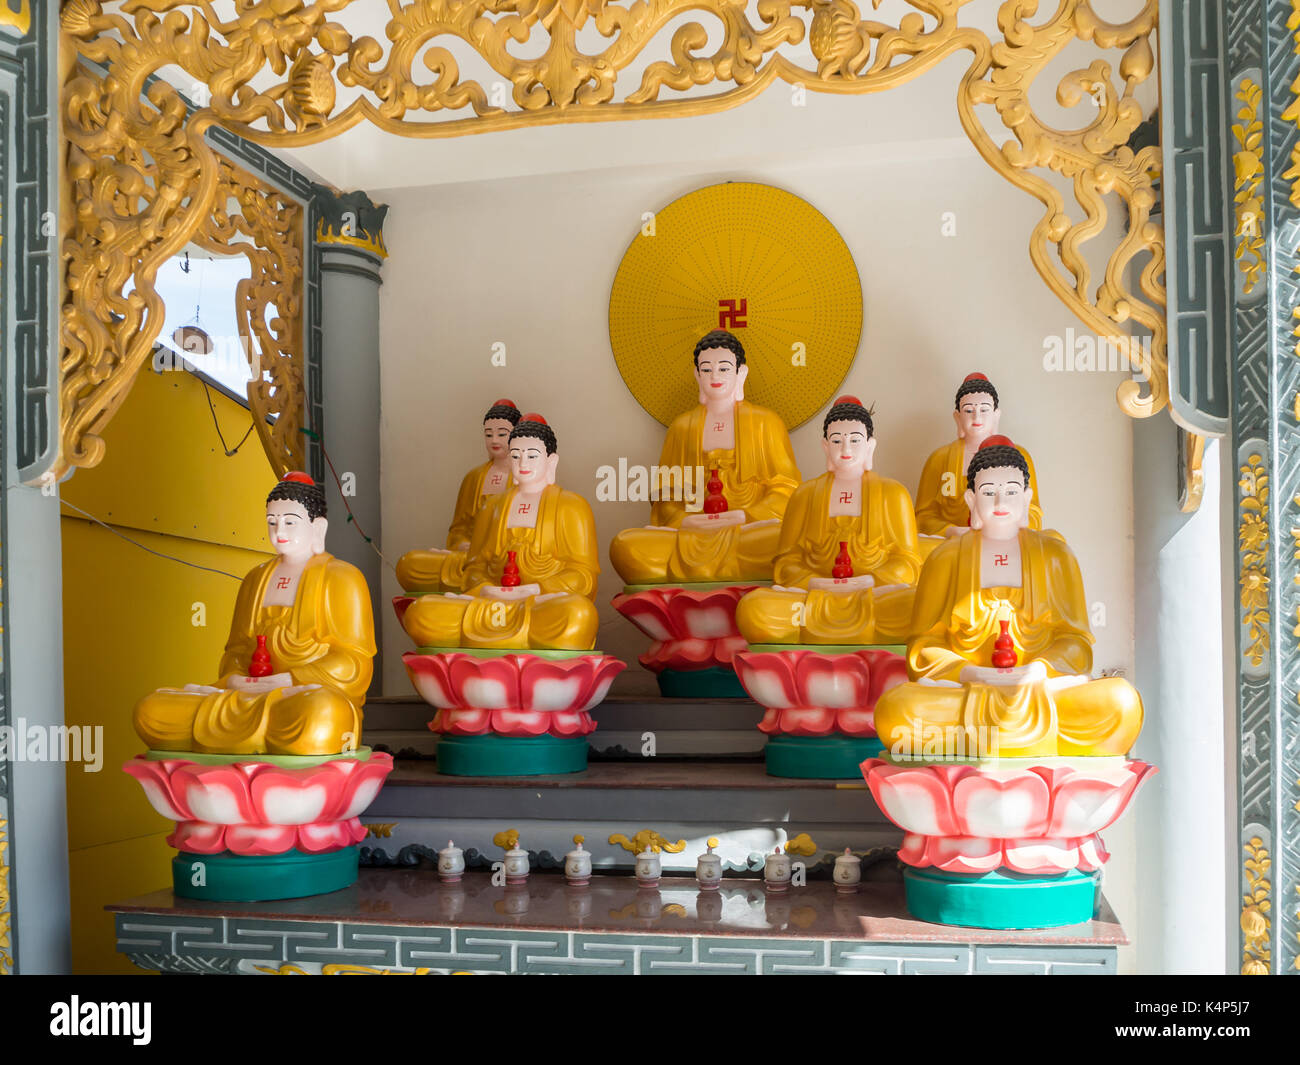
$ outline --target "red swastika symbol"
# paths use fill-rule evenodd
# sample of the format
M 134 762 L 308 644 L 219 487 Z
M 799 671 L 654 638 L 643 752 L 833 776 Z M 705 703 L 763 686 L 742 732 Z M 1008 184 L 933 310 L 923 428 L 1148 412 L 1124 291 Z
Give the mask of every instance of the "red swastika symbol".
M 850 491 L 841 491 L 839 500 L 840 504 L 848 504 L 852 502 L 853 498 L 853 493 Z
M 520 503 L 518 506 L 517 513 L 523 516 L 531 512 L 531 503 Z
M 995 554 L 995 566 L 1007 566 L 1009 556 L 1006 554 Z
M 738 300 L 730 299 L 722 299 L 718 300 L 719 310 L 718 324 L 720 329 L 743 328 L 747 326 L 747 297 Z
M 491 484 L 494 486 L 499 486 L 502 482 L 502 478 L 500 474 L 494 474 L 491 480 Z
M 277 579 L 277 589 L 287 589 L 290 584 L 290 578 L 281 576 Z
M 713 428 L 713 432 L 718 433 L 723 432 L 725 428 L 725 424 L 722 422 L 715 422 Z

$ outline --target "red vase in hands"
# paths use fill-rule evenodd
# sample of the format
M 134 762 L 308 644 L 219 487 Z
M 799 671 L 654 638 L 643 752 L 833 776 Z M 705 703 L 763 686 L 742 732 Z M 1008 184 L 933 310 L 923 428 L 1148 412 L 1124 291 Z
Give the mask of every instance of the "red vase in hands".
M 1017 664 L 1017 657 L 1013 639 L 1009 632 L 1009 620 L 1003 619 L 999 621 L 1000 633 L 995 641 L 992 656 L 992 664 L 995 668 L 1004 669 L 1014 668 Z
M 521 582 L 520 570 L 517 563 L 516 550 L 507 550 L 507 558 L 501 580 L 501 586 L 511 588 L 520 586 Z
M 706 485 L 707 495 L 703 505 L 703 513 L 708 514 L 717 514 L 729 511 L 729 505 L 723 493 L 723 484 L 720 478 L 718 470 L 714 468 Z
M 839 541 L 839 551 L 834 561 L 831 575 L 835 579 L 846 579 L 854 576 L 853 568 L 846 541 Z
M 259 678 L 269 676 L 274 673 L 274 669 L 270 654 L 266 646 L 266 635 L 256 635 L 257 646 L 251 657 L 248 674 L 249 678 Z

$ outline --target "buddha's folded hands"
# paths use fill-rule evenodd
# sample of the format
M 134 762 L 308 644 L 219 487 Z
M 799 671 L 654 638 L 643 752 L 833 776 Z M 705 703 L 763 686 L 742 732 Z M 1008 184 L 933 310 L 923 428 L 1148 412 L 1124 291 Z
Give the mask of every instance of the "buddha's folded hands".
M 968 665 L 960 671 L 959 680 L 965 683 L 983 684 L 998 687 L 1017 687 L 1047 681 L 1047 666 L 1041 661 L 1035 660 L 1012 668 L 1003 668 Z
M 875 583 L 874 578 L 869 573 L 846 578 L 837 578 L 813 577 L 809 579 L 808 586 L 809 590 L 822 590 L 841 593 L 849 593 L 872 589 Z
M 479 595 L 486 598 L 509 601 L 516 601 L 541 594 L 541 586 L 534 582 L 511 587 L 507 587 L 495 585 L 484 585 L 477 590 Z
M 745 512 L 739 509 L 735 509 L 716 514 L 688 514 L 683 517 L 680 528 L 700 531 L 709 531 L 741 525 L 745 525 Z

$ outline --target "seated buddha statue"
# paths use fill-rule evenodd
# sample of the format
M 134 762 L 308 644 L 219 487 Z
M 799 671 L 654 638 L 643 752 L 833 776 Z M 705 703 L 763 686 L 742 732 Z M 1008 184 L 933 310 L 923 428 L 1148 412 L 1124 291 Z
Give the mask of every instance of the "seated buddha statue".
M 362 708 L 371 679 L 375 643 L 370 599 L 365 579 L 359 569 L 325 552 L 326 510 L 324 491 L 306 473 L 290 472 L 270 491 L 266 506 L 268 534 L 277 556 L 251 570 L 241 583 L 218 680 L 209 685 L 191 684 L 182 689 L 163 688 L 144 697 L 134 710 L 136 732 L 151 750 L 232 754 L 325 755 L 357 749 L 361 733 Z M 271 662 L 259 653 L 262 642 Z M 263 669 L 252 668 L 259 658 Z
M 1091 679 L 1093 642 L 1078 562 L 1061 537 L 1029 528 L 1030 474 L 1027 459 L 1006 437 L 987 437 L 969 464 L 965 500 L 971 514 L 971 530 L 939 545 L 927 558 L 917 586 L 907 657 L 909 682 L 885 691 L 875 706 L 875 726 L 887 750 L 917 750 L 918 737 L 943 734 L 974 749 L 976 740 L 999 757 L 1124 756 L 1139 735 L 1143 714 L 1140 696 L 1126 680 L 1117 677 Z M 1003 620 L 1008 626 L 1015 666 L 992 664 Z
M 599 620 L 593 598 L 599 572 L 594 517 L 587 500 L 554 484 L 558 458 L 556 433 L 539 414 L 528 414 L 510 431 L 508 443 L 513 485 L 492 499 L 475 523 L 463 570 L 466 593 L 425 594 L 410 604 L 402 618 L 403 627 L 419 647 L 452 647 L 586 650 L 593 649 Z
M 651 504 L 651 526 L 626 530 L 616 536 L 610 546 L 611 562 L 628 585 L 769 579 L 779 536 L 780 521 L 789 498 L 801 479 L 781 416 L 744 400 L 744 384 L 748 373 L 743 346 L 733 334 L 719 329 L 704 336 L 694 347 L 694 373 L 699 389 L 699 405 L 677 417 L 668 429 L 660 460 L 660 477 L 671 471 L 678 482 L 717 471 L 726 508 L 722 513 L 689 513 L 686 500 L 662 498 Z
M 483 436 L 488 458 L 486 462 L 470 470 L 462 479 L 444 549 L 412 550 L 401 556 L 396 567 L 396 576 L 403 590 L 416 594 L 445 591 L 459 591 L 463 587 L 466 552 L 470 544 L 476 517 L 489 501 L 507 490 L 511 478 L 508 443 L 509 435 L 520 419 L 520 411 L 510 399 L 498 399 L 486 412 L 483 419 Z
M 799 486 L 791 498 L 782 523 L 773 573 L 774 586 L 752 590 L 737 605 L 737 626 L 748 642 L 760 644 L 834 644 L 861 645 L 905 641 L 911 617 L 913 590 L 921 564 L 911 497 L 900 483 L 871 472 L 876 443 L 871 413 L 853 396 L 841 396 L 823 419 L 823 444 L 828 472 Z
M 967 471 L 974 454 L 985 440 L 998 433 L 1001 414 L 997 390 L 983 373 L 970 373 L 957 389 L 953 416 L 957 430 L 956 440 L 935 450 L 924 465 L 916 497 L 916 518 L 919 533 L 926 536 L 959 537 L 970 527 L 970 512 L 965 501 Z M 1030 484 L 1028 506 L 1029 528 L 1042 528 L 1042 513 L 1037 494 L 1037 482 L 1032 460 L 1022 447 L 1021 452 L 1028 468 Z

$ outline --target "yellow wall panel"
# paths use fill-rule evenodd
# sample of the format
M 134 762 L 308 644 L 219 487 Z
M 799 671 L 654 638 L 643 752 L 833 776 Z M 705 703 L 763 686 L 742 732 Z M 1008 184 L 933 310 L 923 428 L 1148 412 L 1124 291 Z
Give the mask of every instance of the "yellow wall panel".
M 71 921 L 75 972 L 139 972 L 115 952 L 113 922 L 104 905 L 170 885 L 171 854 L 163 839 L 172 828 L 147 802 L 138 783 L 121 772 L 121 765 L 143 749 L 130 724 L 135 701 L 153 688 L 214 680 L 239 585 L 236 579 L 181 564 L 175 558 L 241 577 L 268 555 L 263 500 L 275 480 L 255 434 L 230 458 L 219 442 L 202 383 L 187 372 L 143 372 L 105 433 L 106 455 L 100 466 L 80 471 L 61 487 L 61 498 L 94 515 L 149 550 L 129 543 L 65 507 L 62 522 L 66 725 L 102 727 L 102 767 L 86 773 L 81 763 L 68 765 L 68 810 L 72 895 Z M 250 424 L 248 411 L 213 388 L 210 395 L 228 444 L 236 445 Z

